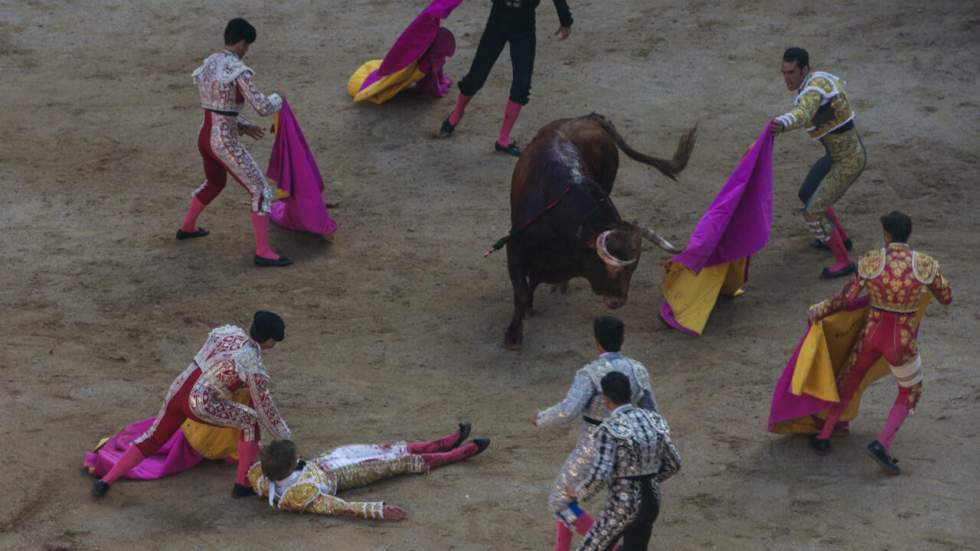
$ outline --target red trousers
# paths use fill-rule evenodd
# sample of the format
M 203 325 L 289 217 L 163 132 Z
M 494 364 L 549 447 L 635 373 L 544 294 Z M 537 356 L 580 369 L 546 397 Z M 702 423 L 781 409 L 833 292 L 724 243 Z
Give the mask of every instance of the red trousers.
M 233 178 L 248 192 L 252 194 L 253 190 L 236 176 L 213 150 L 211 144 L 211 139 L 213 127 L 213 113 L 204 110 L 204 119 L 198 136 L 198 148 L 202 158 L 206 179 L 203 185 L 195 192 L 195 196 L 203 205 L 208 205 L 219 195 L 226 185 L 228 175 L 230 171 Z

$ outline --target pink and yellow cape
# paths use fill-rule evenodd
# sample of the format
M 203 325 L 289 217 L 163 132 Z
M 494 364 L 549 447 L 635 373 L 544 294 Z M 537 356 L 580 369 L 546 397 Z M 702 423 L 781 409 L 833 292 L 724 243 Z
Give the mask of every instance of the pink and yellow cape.
M 671 326 L 686 334 L 701 335 L 719 295 L 738 296 L 748 277 L 749 258 L 767 245 L 770 236 L 772 216 L 772 135 L 768 125 L 745 154 L 695 228 L 684 251 L 672 258 L 665 266 L 666 273 L 661 288 L 665 300 L 660 307 L 660 316 Z
M 837 377 L 845 366 L 851 351 L 859 339 L 867 319 L 870 308 L 866 297 L 846 309 L 832 314 L 809 326 L 786 365 L 774 389 L 768 426 L 768 431 L 776 433 L 816 433 L 820 431 L 826 411 L 839 400 Z M 890 367 L 884 359 L 880 359 L 867 373 L 853 399 L 841 417 L 836 430 L 846 429 L 848 422 L 857 416 L 863 391 L 872 383 L 890 373 Z M 924 298 L 915 316 L 919 319 L 925 312 L 930 299 L 928 293 Z
M 462 0 L 433 0 L 401 34 L 383 60 L 370 60 L 355 71 L 348 83 L 348 92 L 355 102 L 384 103 L 414 83 L 418 91 L 438 97 L 445 95 L 453 81 L 442 73 L 446 59 L 452 56 L 455 50 L 455 38 L 449 30 L 440 26 L 441 20 L 446 19 Z

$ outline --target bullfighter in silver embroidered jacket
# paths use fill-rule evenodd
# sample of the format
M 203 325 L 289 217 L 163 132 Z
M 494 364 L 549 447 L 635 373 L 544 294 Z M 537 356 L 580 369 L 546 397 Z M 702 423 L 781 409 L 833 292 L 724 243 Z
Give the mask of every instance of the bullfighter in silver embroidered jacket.
M 604 509 L 579 546 L 579 551 L 608 550 L 622 537 L 622 551 L 645 550 L 660 507 L 660 483 L 680 470 L 681 464 L 678 453 L 671 440 L 667 422 L 655 411 L 639 409 L 629 403 L 629 382 L 619 373 L 611 373 L 603 379 L 604 403 L 613 409 L 609 417 L 596 430 L 591 441 L 594 452 L 594 460 L 584 480 L 569 492 L 581 499 L 587 499 L 608 485 L 609 495 Z
M 593 449 L 590 443 L 591 437 L 597 426 L 610 414 L 603 404 L 600 383 L 603 377 L 610 372 L 620 372 L 629 379 L 632 391 L 631 402 L 644 410 L 657 411 L 657 404 L 650 384 L 648 371 L 643 364 L 622 354 L 619 350 L 623 339 L 623 323 L 616 318 L 604 316 L 596 319 L 594 325 L 596 346 L 600 352 L 599 358 L 579 369 L 564 399 L 560 402 L 538 413 L 535 424 L 541 428 L 570 422 L 581 416 L 579 437 L 576 446 L 567 457 L 555 482 L 549 497 L 549 508 L 558 517 L 557 536 L 559 540 L 570 538 L 569 528 L 583 535 L 593 521 L 588 514 L 578 508 L 574 498 L 567 495 L 567 488 L 576 486 L 583 480 L 593 461 Z
M 255 264 L 262 266 L 281 266 L 289 264 L 288 259 L 280 257 L 268 245 L 267 229 L 268 219 L 275 196 L 272 188 L 254 159 L 241 143 L 240 136 L 244 134 L 257 139 L 264 135 L 262 128 L 250 122 L 240 114 L 246 100 L 260 116 L 272 115 L 281 109 L 284 100 L 276 92 L 267 96 L 260 92 L 254 82 L 254 71 L 243 63 L 242 59 L 256 36 L 255 28 L 241 19 L 233 19 L 225 30 L 225 49 L 209 56 L 192 74 L 193 83 L 197 86 L 204 115 L 198 138 L 198 148 L 203 159 L 206 178 L 202 185 L 193 193 L 192 201 L 183 223 L 177 233 L 177 238 L 181 240 L 206 236 L 208 231 L 197 226 L 197 217 L 223 190 L 229 173 L 250 195 L 251 214 L 256 243 Z

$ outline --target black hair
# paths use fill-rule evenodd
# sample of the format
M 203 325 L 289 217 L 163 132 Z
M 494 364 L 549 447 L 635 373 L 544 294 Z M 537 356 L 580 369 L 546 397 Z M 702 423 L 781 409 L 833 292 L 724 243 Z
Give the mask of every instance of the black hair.
M 601 387 L 604 395 L 617 406 L 629 403 L 631 398 L 631 390 L 629 378 L 621 372 L 613 371 L 604 376 L 601 381 Z
M 884 230 L 890 235 L 893 241 L 902 243 L 906 243 L 912 231 L 912 222 L 909 216 L 899 211 L 894 211 L 881 216 L 880 220 Z
M 261 449 L 260 458 L 263 475 L 270 480 L 276 482 L 280 481 L 288 477 L 292 473 L 296 466 L 297 454 L 296 447 L 293 441 L 289 440 L 276 440 Z
M 256 342 L 264 342 L 271 338 L 277 341 L 282 341 L 284 338 L 285 325 L 283 319 L 278 315 L 272 312 L 263 310 L 260 310 L 255 313 L 249 333 Z
M 610 316 L 601 316 L 594 319 L 594 336 L 601 347 L 608 352 L 619 352 L 621 348 L 624 338 L 624 324 L 620 319 Z
M 783 58 L 783 62 L 795 62 L 796 66 L 801 69 L 810 65 L 808 52 L 805 49 L 797 47 L 791 47 L 784 51 Z
M 234 18 L 227 23 L 224 33 L 224 39 L 225 45 L 233 45 L 243 40 L 248 44 L 254 43 L 257 37 L 257 31 L 249 22 L 242 18 Z

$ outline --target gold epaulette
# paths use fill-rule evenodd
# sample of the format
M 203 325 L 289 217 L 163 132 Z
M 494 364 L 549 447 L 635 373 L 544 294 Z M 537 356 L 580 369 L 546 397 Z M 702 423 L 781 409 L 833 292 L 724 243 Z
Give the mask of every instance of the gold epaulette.
M 258 495 L 263 496 L 268 495 L 268 480 L 263 475 L 261 467 L 261 462 L 256 462 L 249 468 L 247 477 L 252 488 Z
M 920 282 L 926 285 L 931 284 L 934 279 L 936 274 L 939 270 L 939 264 L 931 256 L 914 251 L 912 264 L 914 277 Z
M 872 279 L 880 275 L 884 270 L 886 263 L 886 250 L 883 248 L 870 251 L 864 254 L 860 259 L 858 263 L 858 272 L 860 277 L 864 279 Z

